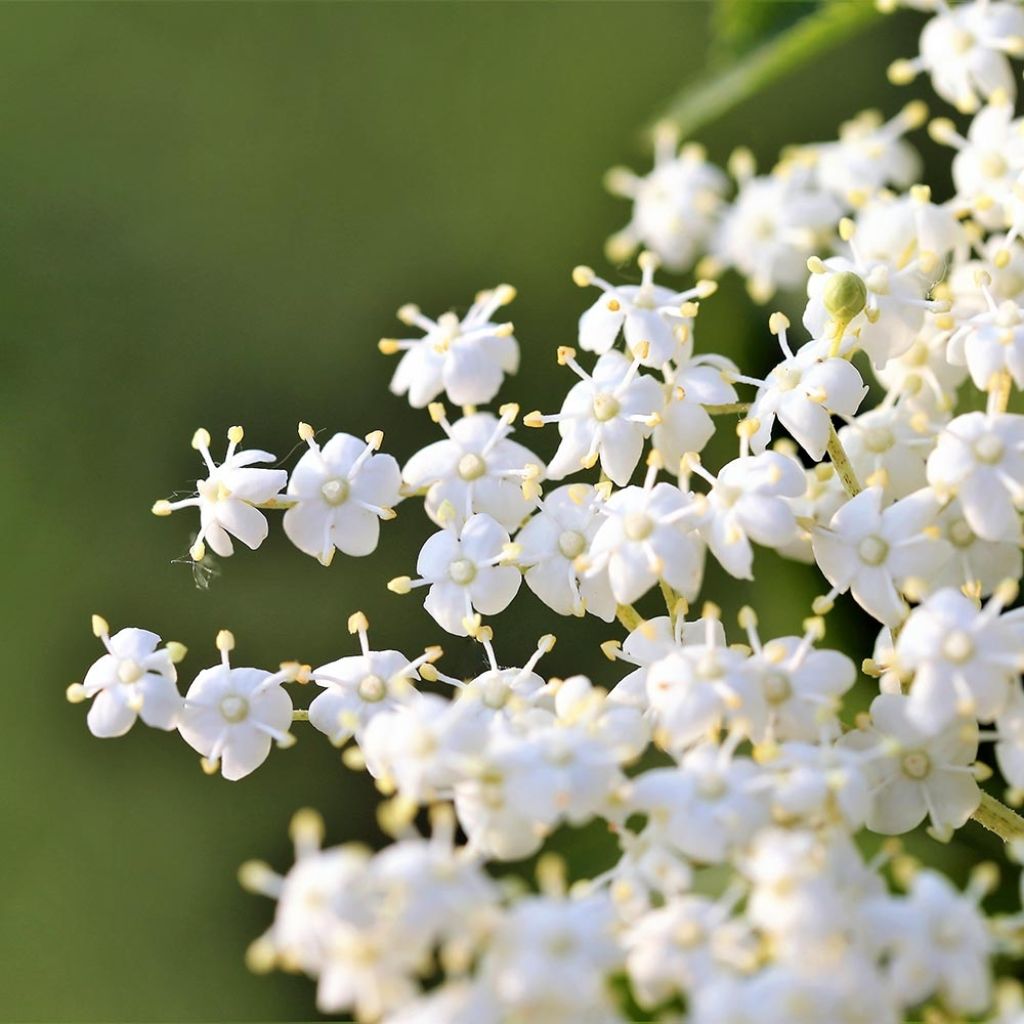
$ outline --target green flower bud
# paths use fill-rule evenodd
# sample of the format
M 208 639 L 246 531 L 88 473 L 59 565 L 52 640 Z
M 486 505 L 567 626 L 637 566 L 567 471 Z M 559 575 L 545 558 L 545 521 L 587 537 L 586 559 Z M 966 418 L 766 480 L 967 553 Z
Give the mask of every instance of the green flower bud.
M 867 299 L 867 288 L 862 278 L 848 270 L 831 276 L 825 287 L 823 294 L 824 307 L 833 319 L 843 324 L 848 323 L 865 308 Z

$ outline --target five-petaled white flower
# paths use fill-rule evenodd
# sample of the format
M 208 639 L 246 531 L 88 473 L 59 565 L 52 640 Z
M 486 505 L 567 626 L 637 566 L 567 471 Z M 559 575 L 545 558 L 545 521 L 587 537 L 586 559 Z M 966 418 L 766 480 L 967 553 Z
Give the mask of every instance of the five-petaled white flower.
M 244 435 L 243 427 L 233 425 L 228 432 L 229 443 L 223 463 L 215 465 L 209 452 L 210 434 L 201 427 L 193 436 L 192 447 L 200 452 L 209 474 L 206 479 L 198 481 L 196 497 L 175 501 L 159 500 L 153 507 L 154 514 L 164 516 L 184 507 L 198 507 L 200 511 L 200 529 L 190 549 L 191 558 L 199 562 L 204 558 L 207 544 L 218 556 L 227 557 L 233 553 L 232 535 L 252 549 L 258 548 L 268 534 L 267 520 L 257 506 L 274 502 L 287 482 L 288 476 L 285 470 L 253 468 L 254 463 L 274 462 L 277 456 L 259 449 L 236 450 Z
M 295 503 L 284 513 L 283 526 L 286 534 L 295 546 L 329 566 L 337 549 L 350 556 L 366 556 L 378 547 L 380 521 L 394 518 L 393 506 L 400 500 L 400 471 L 394 457 L 378 453 L 383 436 L 381 430 L 368 434 L 364 442 L 348 434 L 336 434 L 322 447 L 316 442 L 313 429 L 303 422 L 299 427 L 299 436 L 310 446 L 292 471 L 286 494 Z
M 382 339 L 378 346 L 384 354 L 404 352 L 389 386 L 395 395 L 407 394 L 411 406 L 422 409 L 444 392 L 455 405 L 474 405 L 489 402 L 499 390 L 505 374 L 516 373 L 519 363 L 519 351 L 511 323 L 496 324 L 491 320 L 497 310 L 513 301 L 516 290 L 508 285 L 500 285 L 495 289 L 479 293 L 474 303 L 462 318 L 452 312 L 443 313 L 436 321 L 427 318 L 416 305 L 402 306 L 397 316 L 403 324 L 415 326 L 424 331 L 424 337 L 416 339 Z

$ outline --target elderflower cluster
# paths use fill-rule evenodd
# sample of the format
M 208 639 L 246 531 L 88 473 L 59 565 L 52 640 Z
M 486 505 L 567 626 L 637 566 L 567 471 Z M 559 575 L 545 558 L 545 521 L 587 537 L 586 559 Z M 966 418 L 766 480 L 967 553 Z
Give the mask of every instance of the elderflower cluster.
M 994 864 L 978 864 L 962 888 L 902 851 L 895 837 L 920 827 L 942 843 L 973 819 L 1006 840 L 1011 859 L 1024 860 L 1024 821 L 996 798 L 1024 802 L 1024 609 L 1015 606 L 1023 570 L 1024 416 L 1009 409 L 1024 385 L 1024 121 L 1015 117 L 1016 57 L 1024 56 L 1024 8 L 1008 0 L 910 0 L 929 14 L 917 56 L 891 67 L 894 83 L 927 72 L 939 97 L 972 121 L 932 120 L 932 137 L 954 148 L 952 198 L 935 201 L 907 136 L 929 117 L 917 101 L 887 121 L 869 111 L 843 125 L 836 141 L 790 148 L 767 175 L 741 150 L 719 171 L 698 145 L 659 128 L 650 175 L 612 170 L 607 183 L 634 203 L 630 223 L 608 243 L 616 263 L 637 255 L 637 270 L 602 276 L 582 264 L 570 276 L 583 292 L 577 334 L 555 352 L 567 392 L 558 410 L 528 412 L 496 398 L 520 359 L 511 324 L 493 319 L 516 295 L 507 284 L 479 294 L 464 317 L 403 306 L 398 317 L 422 336 L 378 343 L 384 355 L 400 355 L 390 390 L 429 415 L 429 441 L 402 462 L 381 452 L 382 432 L 322 438 L 305 422 L 297 430 L 307 449 L 288 471 L 231 427 L 224 461 L 215 463 L 205 429 L 192 438 L 205 470 L 194 497 L 155 504 L 158 516 L 198 508 L 191 558 L 260 547 L 278 510 L 287 539 L 320 562 L 372 553 L 400 501 L 423 506 L 424 543 L 388 589 L 426 612 L 421 653 L 374 648 L 364 613 L 349 615 L 350 647 L 322 666 L 287 660 L 276 669 L 236 667 L 232 633 L 217 634 L 218 657 L 180 693 L 176 676 L 187 650 L 144 629 L 92 625 L 105 651 L 67 697 L 90 705 L 86 723 L 96 737 L 122 736 L 136 721 L 181 735 L 209 772 L 240 780 L 306 728 L 322 734 L 350 769 L 368 772 L 382 798 L 378 821 L 395 843 L 376 853 L 350 844 L 324 848 L 324 823 L 310 810 L 293 819 L 294 865 L 282 874 L 255 860 L 242 867 L 242 884 L 275 900 L 272 925 L 248 950 L 251 968 L 296 970 L 315 980 L 320 1010 L 388 1024 L 618 1024 L 635 1017 L 692 1024 L 899 1024 L 910 1017 L 1020 1024 L 1022 997 L 996 975 L 1024 953 L 1024 912 L 997 916 L 983 906 L 999 879 Z M 781 290 L 803 292 L 799 328 L 781 311 L 767 318 L 768 369 L 759 375 L 698 344 L 700 309 L 725 271 L 737 271 L 759 303 Z M 752 606 L 728 624 L 703 585 L 708 558 L 732 579 L 769 583 L 777 557 L 807 564 L 821 591 L 784 636 L 763 637 Z M 595 616 L 621 634 L 601 645 L 605 673 L 575 649 L 571 674 L 541 675 L 554 631 L 525 659 L 503 654 L 501 614 L 517 599 L 539 601 L 556 617 Z M 594 876 L 574 879 L 545 845 L 555 833 L 596 823 L 608 837 Z M 826 644 L 826 619 L 839 601 L 858 606 L 871 629 L 865 649 L 845 653 Z M 476 675 L 444 672 L 448 635 L 478 652 Z M 534 884 L 495 868 L 539 854 Z M 658 276 L 698 269 L 689 287 Z

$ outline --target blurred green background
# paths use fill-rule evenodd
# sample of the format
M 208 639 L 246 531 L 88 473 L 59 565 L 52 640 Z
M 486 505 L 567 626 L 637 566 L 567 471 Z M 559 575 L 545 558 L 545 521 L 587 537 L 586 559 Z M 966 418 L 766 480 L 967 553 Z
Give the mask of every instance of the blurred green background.
M 183 741 L 139 727 L 121 741 L 94 741 L 62 693 L 99 653 L 88 614 L 102 611 L 115 627 L 142 624 L 191 647 L 182 682 L 214 658 L 213 634 L 226 625 L 238 635 L 237 663 L 271 666 L 288 657 L 319 663 L 354 651 L 344 620 L 357 607 L 369 615 L 374 643 L 414 651 L 440 637 L 417 601 L 388 594 L 384 581 L 411 569 L 428 524 L 410 502 L 373 556 L 323 568 L 288 545 L 276 524 L 264 549 L 232 558 L 207 592 L 197 590 L 184 556 L 193 519 L 151 517 L 151 502 L 189 484 L 200 468 L 188 439 L 203 424 L 220 440 L 229 424 L 245 424 L 248 444 L 288 454 L 298 420 L 358 434 L 383 426 L 387 450 L 404 459 L 436 429 L 385 391 L 394 363 L 377 354 L 375 340 L 398 330 L 393 310 L 410 300 L 432 313 L 467 305 L 476 289 L 509 280 L 521 291 L 512 311 L 525 363 L 502 397 L 553 410 L 572 379 L 554 364 L 553 347 L 573 340 L 576 317 L 588 301 L 569 281 L 574 263 L 602 265 L 602 240 L 627 219 L 626 206 L 602 193 L 600 175 L 612 163 L 648 164 L 639 127 L 707 62 L 709 5 L 701 3 L 428 4 L 49 4 L 0 6 L 0 165 L 3 479 L 5 702 L 0 789 L 0 1020 L 308 1020 L 313 988 L 300 978 L 248 976 L 241 959 L 246 945 L 269 921 L 270 905 L 237 889 L 236 865 L 253 855 L 288 865 L 287 820 L 299 805 L 323 810 L 331 839 L 377 839 L 371 788 L 312 730 L 241 784 L 206 778 Z M 871 104 L 893 112 L 906 99 L 884 86 L 885 64 L 913 48 L 918 19 L 902 14 L 792 77 L 703 133 L 715 159 L 744 142 L 768 163 L 782 143 L 832 137 L 838 121 Z M 517 664 L 550 629 L 564 638 L 544 666 L 552 674 L 584 669 L 608 684 L 616 677 L 591 644 L 617 633 L 597 621 L 555 623 L 525 589 L 513 613 L 496 622 L 499 656 Z M 757 313 L 733 281 L 702 312 L 698 345 L 731 354 L 756 373 L 775 355 Z M 795 631 L 820 583 L 812 571 L 760 558 L 765 633 Z M 706 593 L 731 612 L 750 596 L 749 588 L 711 572 Z M 444 637 L 450 673 L 475 672 L 481 652 L 470 642 Z M 864 622 L 850 617 L 830 641 L 870 643 Z M 965 862 L 978 856 L 974 829 L 950 855 Z M 524 439 L 550 456 L 554 431 Z

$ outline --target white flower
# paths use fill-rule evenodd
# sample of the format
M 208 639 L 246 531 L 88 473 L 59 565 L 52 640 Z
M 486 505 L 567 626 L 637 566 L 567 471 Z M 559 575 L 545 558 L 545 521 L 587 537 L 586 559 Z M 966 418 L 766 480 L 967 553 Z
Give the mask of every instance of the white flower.
M 455 688 L 458 700 L 475 703 L 483 715 L 514 720 L 519 716 L 529 715 L 532 710 L 540 706 L 552 713 L 554 703 L 549 685 L 534 671 L 540 659 L 554 647 L 556 639 L 551 633 L 541 637 L 533 653 L 522 666 L 502 668 L 499 664 L 487 630 L 481 630 L 478 636 L 486 652 L 489 668 L 469 681 L 465 681 L 441 674 L 432 665 L 420 672 L 428 680 L 440 679 Z
M 642 455 L 644 443 L 656 424 L 664 404 L 662 388 L 653 377 L 639 374 L 640 354 L 631 360 L 617 351 L 609 351 L 599 357 L 591 376 L 580 367 L 571 348 L 560 348 L 559 363 L 570 366 L 581 379 L 568 393 L 558 414 L 545 416 L 534 411 L 524 419 L 524 425 L 537 427 L 550 422 L 557 422 L 562 440 L 548 467 L 547 475 L 550 479 L 559 480 L 583 468 L 591 468 L 600 460 L 602 470 L 620 487 L 627 484 Z
M 899 356 L 887 360 L 883 366 L 873 368 L 876 378 L 894 397 L 900 396 L 900 404 L 906 404 L 909 409 L 922 410 L 928 413 L 938 412 L 943 417 L 955 404 L 957 388 L 967 377 L 965 368 L 953 366 L 945 359 L 950 330 L 941 328 L 935 321 L 941 318 L 933 318 L 927 322 L 911 346 Z
M 526 448 L 508 438 L 518 407 L 514 405 L 502 406 L 500 420 L 488 413 L 470 414 L 449 425 L 441 405 L 431 405 L 431 414 L 445 431 L 446 439 L 428 445 L 412 456 L 402 469 L 402 477 L 407 487 L 417 491 L 426 490 L 425 509 L 430 518 L 440 524 L 439 511 L 447 500 L 463 522 L 475 513 L 486 513 L 508 530 L 515 530 L 531 511 L 534 505 L 524 497 L 523 486 L 527 480 L 535 483 L 543 478 L 544 466 L 540 459 Z
M 895 643 L 896 664 L 901 671 L 914 673 L 906 712 L 913 723 L 930 734 L 935 734 L 958 716 L 974 716 L 988 722 L 1002 711 L 1022 669 L 1019 631 L 999 615 L 1003 606 L 1014 594 L 1014 587 L 1001 588 L 983 610 L 957 590 L 947 588 L 938 591 L 912 612 Z
M 941 499 L 959 498 L 965 519 L 975 533 L 986 540 L 1016 542 L 1020 536 L 1020 517 L 1017 509 L 1024 507 L 1024 426 L 1024 417 L 1013 414 L 986 414 L 971 411 L 954 419 L 939 434 L 936 447 L 929 456 L 927 464 L 927 479 Z
M 787 455 L 772 451 L 765 451 L 758 455 L 735 459 L 720 470 L 716 478 L 705 471 L 695 459 L 691 463 L 693 470 L 713 484 L 708 496 L 709 510 L 700 530 L 714 556 L 731 575 L 743 579 L 752 579 L 753 553 L 750 540 L 771 548 L 783 547 L 794 539 L 797 529 L 794 513 L 785 499 L 803 496 L 806 480 L 800 464 Z
M 706 745 L 692 750 L 677 768 L 658 768 L 647 771 L 635 779 L 629 802 L 631 808 L 649 815 L 648 830 L 664 836 L 675 847 L 698 862 L 714 864 L 724 861 L 769 821 L 769 807 L 751 786 L 759 773 L 755 764 L 745 757 L 727 758 L 714 745 Z
M 926 417 L 919 417 L 911 406 L 899 404 L 878 406 L 852 420 L 838 431 L 838 435 L 858 480 L 869 486 L 881 486 L 886 503 L 901 498 L 926 486 L 926 459 L 935 442 L 934 431 Z
M 693 357 L 691 344 L 684 343 L 671 366 L 665 368 L 665 379 L 668 386 L 668 400 L 653 434 L 654 446 L 661 456 L 668 471 L 676 473 L 684 454 L 701 452 L 715 433 L 715 422 L 705 406 L 725 405 L 737 402 L 737 394 L 731 382 L 738 374 L 738 369 L 729 359 L 712 354 Z
M 266 518 L 256 506 L 274 501 L 287 482 L 287 473 L 283 470 L 251 468 L 254 463 L 274 462 L 277 458 L 269 452 L 253 449 L 236 451 L 245 433 L 239 425 L 228 430 L 229 443 L 224 460 L 219 466 L 214 464 L 209 451 L 210 435 L 203 427 L 196 431 L 191 446 L 201 454 L 209 475 L 205 480 L 198 481 L 196 497 L 172 502 L 164 500 L 156 502 L 152 510 L 154 514 L 164 516 L 184 507 L 198 507 L 200 511 L 200 530 L 190 550 L 191 557 L 198 562 L 205 557 L 206 543 L 218 556 L 227 557 L 233 553 L 232 535 L 254 550 L 265 540 L 268 530 Z
M 813 741 L 836 735 L 838 731 L 838 713 L 842 697 L 854 684 L 857 674 L 854 664 L 847 656 L 835 650 L 815 649 L 813 645 L 820 632 L 820 622 L 811 619 L 804 637 L 791 636 L 772 639 L 762 645 L 753 610 L 747 607 L 741 613 L 741 622 L 745 626 L 753 653 L 743 664 L 742 670 L 756 681 L 767 708 L 767 739 L 777 741 L 794 740 Z
M 834 588 L 833 594 L 850 590 L 857 603 L 883 624 L 895 626 L 902 622 L 908 611 L 899 591 L 910 579 L 926 579 L 933 564 L 945 555 L 946 543 L 927 530 L 932 518 L 928 504 L 904 499 L 882 510 L 882 488 L 872 486 L 854 497 L 837 511 L 828 526 L 816 528 L 812 541 L 815 558 L 822 572 Z
M 498 324 L 491 321 L 495 312 L 515 299 L 515 289 L 508 285 L 500 285 L 493 290 L 479 293 L 469 311 L 461 319 L 453 312 L 444 313 L 435 321 L 427 318 L 416 305 L 404 305 L 398 312 L 398 318 L 404 324 L 418 326 L 426 335 L 418 339 L 383 339 L 378 347 L 386 354 L 404 352 L 392 379 L 390 389 L 396 395 L 406 394 L 413 408 L 423 408 L 444 392 L 453 404 L 461 406 L 487 403 L 497 394 L 505 374 L 516 373 L 519 362 L 519 351 L 510 323 Z
M 1017 790 L 1024 790 L 1024 693 L 1019 686 L 1013 686 L 1008 701 L 996 719 L 997 733 L 998 738 L 995 747 L 996 760 L 1003 777 L 1010 786 Z
M 730 954 L 745 944 L 750 945 L 753 938 L 748 927 L 738 920 L 729 928 L 729 903 L 719 903 L 703 896 L 687 894 L 670 899 L 662 906 L 644 915 L 624 936 L 623 941 L 627 956 L 626 968 L 633 990 L 642 1006 L 652 1008 L 678 994 L 686 994 L 714 982 L 717 976 L 727 971 Z
M 744 377 L 737 378 L 760 386 L 748 414 L 748 422 L 757 427 L 750 439 L 751 448 L 757 455 L 766 449 L 776 417 L 813 460 L 821 461 L 827 448 L 832 415 L 853 416 L 868 391 L 857 369 L 845 359 L 830 356 L 828 341 L 811 341 L 793 353 L 787 341 L 788 320 L 777 312 L 770 320 L 771 331 L 777 334 L 785 359 L 770 371 L 766 382 Z
M 140 716 L 145 724 L 155 728 L 170 730 L 176 727 L 182 701 L 177 689 L 175 662 L 184 657 L 185 649 L 179 644 L 172 643 L 159 650 L 160 637 L 153 632 L 136 628 L 125 628 L 110 636 L 108 623 L 101 616 L 93 616 L 93 632 L 101 640 L 106 651 L 89 669 L 81 684 L 72 684 L 67 691 L 68 700 L 76 704 L 87 699 L 93 700 L 87 716 L 88 729 L 96 737 L 114 737 L 126 734 Z
M 417 562 L 418 580 L 400 577 L 390 583 L 388 587 L 397 593 L 406 593 L 411 587 L 430 586 L 423 606 L 445 630 L 457 636 L 473 635 L 479 627 L 479 614 L 494 615 L 504 610 L 515 597 L 522 579 L 519 569 L 506 563 L 511 554 L 509 534 L 489 515 L 478 513 L 470 517 L 460 529 L 448 527 L 432 535 L 422 547 Z
M 225 629 L 218 634 L 217 643 L 222 659 L 219 665 L 201 671 L 190 686 L 179 718 L 178 729 L 185 741 L 203 756 L 203 769 L 213 774 L 219 767 L 224 779 L 236 780 L 248 775 L 266 760 L 273 741 L 282 747 L 292 746 L 294 738 L 289 731 L 292 720 L 292 702 L 282 683 L 296 679 L 297 666 L 288 666 L 274 674 L 255 668 L 231 668 L 229 657 L 235 640 Z
M 1024 312 L 1013 300 L 1005 300 L 997 304 L 991 293 L 982 285 L 989 307 L 964 321 L 950 337 L 947 352 L 948 360 L 955 365 L 966 365 L 975 386 L 987 392 L 997 386 L 1001 375 L 1008 375 L 1019 390 L 1024 387 Z
M 596 285 L 604 294 L 580 317 L 578 341 L 581 349 L 602 354 L 612 349 L 621 331 L 627 350 L 635 354 L 641 346 L 645 346 L 641 361 L 644 366 L 659 368 L 675 357 L 682 344 L 689 338 L 696 310 L 694 299 L 709 297 L 718 289 L 714 281 L 702 281 L 694 288 L 680 292 L 654 284 L 653 276 L 660 262 L 653 252 L 642 252 L 638 261 L 643 273 L 640 285 L 613 286 L 585 266 L 577 266 L 573 273 L 574 282 L 581 287 Z
M 364 615 L 359 611 L 349 618 L 349 631 L 358 633 L 361 655 L 341 658 L 318 667 L 309 673 L 309 679 L 324 689 L 312 702 L 308 710 L 310 723 L 328 737 L 334 745 L 340 746 L 351 736 L 358 735 L 374 715 L 414 698 L 413 682 L 418 678 L 418 669 L 436 660 L 441 654 L 440 648 L 431 648 L 412 662 L 395 650 L 374 651 L 370 649 L 367 632 L 368 624 Z
M 908 832 L 928 817 L 936 834 L 947 840 L 954 830 L 963 826 L 980 802 L 981 794 L 970 767 L 977 755 L 977 728 L 973 720 L 955 719 L 933 736 L 923 732 L 908 716 L 908 697 L 897 694 L 879 694 L 871 703 L 870 721 L 844 736 L 839 743 L 850 749 L 865 752 L 864 768 L 872 785 L 872 804 L 866 820 L 867 828 L 889 836 Z
M 767 782 L 771 785 L 772 819 L 782 824 L 818 827 L 837 824 L 850 833 L 863 825 L 870 807 L 870 788 L 860 758 L 852 752 L 830 744 L 818 745 L 797 741 L 790 741 L 781 745 L 775 757 L 765 765 L 770 773 Z
M 902 138 L 905 133 L 920 127 L 927 117 L 927 108 L 918 100 L 907 105 L 899 114 L 885 123 L 877 111 L 864 111 L 840 126 L 838 140 L 810 147 L 815 159 L 814 172 L 819 185 L 844 202 L 869 197 L 888 184 L 906 188 L 916 180 L 921 164 L 920 158 L 914 148 Z
M 976 902 L 981 893 L 976 890 L 963 895 L 956 891 L 947 879 L 932 870 L 920 870 L 914 875 L 909 895 L 905 898 L 880 900 L 869 909 L 879 945 L 886 954 L 886 971 L 889 983 L 906 1006 L 918 1005 L 937 993 L 952 1013 L 972 1015 L 982 1012 L 990 1003 L 991 971 L 988 959 L 993 944 Z
M 778 288 L 791 289 L 802 286 L 806 273 L 806 260 L 813 253 L 824 246 L 841 212 L 838 202 L 832 195 L 816 189 L 799 167 L 780 165 L 771 175 L 755 177 L 748 153 L 740 159 L 731 161 L 740 178 L 738 194 L 718 225 L 711 246 L 711 254 L 722 266 L 735 268 L 745 279 L 752 298 L 761 303 L 768 301 Z
M 728 179 L 722 171 L 707 161 L 705 148 L 695 143 L 688 143 L 678 150 L 678 133 L 672 125 L 666 123 L 659 126 L 655 139 L 654 166 L 647 176 L 639 176 L 624 168 L 614 168 L 606 177 L 607 186 L 615 194 L 632 199 L 634 204 L 630 223 L 608 241 L 608 257 L 614 262 L 625 261 L 640 244 L 652 249 L 669 269 L 678 272 L 688 270 L 709 240 L 728 185 Z
M 694 528 L 703 512 L 704 506 L 672 484 L 655 483 L 657 464 L 649 469 L 644 487 L 627 487 L 613 494 L 603 506 L 604 520 L 595 535 L 591 545 L 589 573 L 598 574 L 607 571 L 612 593 L 619 604 L 631 604 L 662 578 L 688 600 L 695 600 L 703 576 L 704 548 Z
M 839 477 L 831 463 L 822 463 L 804 471 L 806 485 L 802 496 L 788 499 L 798 523 L 798 533 L 791 542 L 778 548 L 778 552 L 784 557 L 810 564 L 814 563 L 812 544 L 812 532 L 815 527 L 826 526 L 834 514 L 848 499 L 848 495 Z
M 322 447 L 316 442 L 312 426 L 301 423 L 298 434 L 310 446 L 291 472 L 287 493 L 294 503 L 284 514 L 283 525 L 286 534 L 296 547 L 329 566 L 337 549 L 350 556 L 365 556 L 375 550 L 379 540 L 379 521 L 394 518 L 393 506 L 400 500 L 401 477 L 397 462 L 391 455 L 377 454 L 383 437 L 382 431 L 375 431 L 362 440 L 347 434 L 337 433 Z
M 560 487 L 545 496 L 538 511 L 515 536 L 521 550 L 517 561 L 526 568 L 524 578 L 527 585 L 549 608 L 562 615 L 578 615 L 589 612 L 610 623 L 615 616 L 615 603 L 606 571 L 587 572 L 587 562 L 593 540 L 603 520 L 603 498 L 592 485 L 580 483 Z
M 949 558 L 934 566 L 930 580 L 936 588 L 945 587 L 962 588 L 981 597 L 992 593 L 1001 582 L 1007 578 L 1018 579 L 1024 574 L 1024 559 L 1019 544 L 1013 541 L 987 541 L 975 534 L 966 520 L 960 502 L 954 498 L 938 513 L 937 524 L 942 536 L 948 543 Z
M 920 54 L 913 59 L 896 61 L 889 69 L 890 80 L 897 84 L 905 84 L 922 71 L 928 73 L 936 93 L 963 113 L 971 113 L 977 110 L 981 101 L 1001 92 L 1012 98 L 1016 95 L 1015 76 L 1008 57 L 1024 55 L 1024 13 L 1017 4 L 1003 0 L 970 0 L 956 5 L 940 4 L 936 15 L 925 24 L 920 37 Z
M 613 934 L 615 917 L 611 903 L 603 894 L 575 899 L 541 895 L 525 897 L 504 913 L 479 967 L 479 976 L 498 998 L 504 1011 L 503 1020 L 527 1020 L 540 1024 L 609 1024 L 621 1018 L 613 1013 L 606 979 L 620 964 L 623 956 Z
M 1012 222 L 1013 190 L 1024 163 L 1024 141 L 1020 133 L 1021 120 L 1014 117 L 1014 105 L 1008 94 L 996 97 L 975 115 L 964 137 L 958 133 L 952 121 L 941 119 L 931 122 L 930 133 L 935 140 L 953 147 L 957 150 L 952 163 L 952 173 L 957 195 L 960 201 L 971 208 L 973 214 L 983 226 L 989 229 L 1008 228 Z

